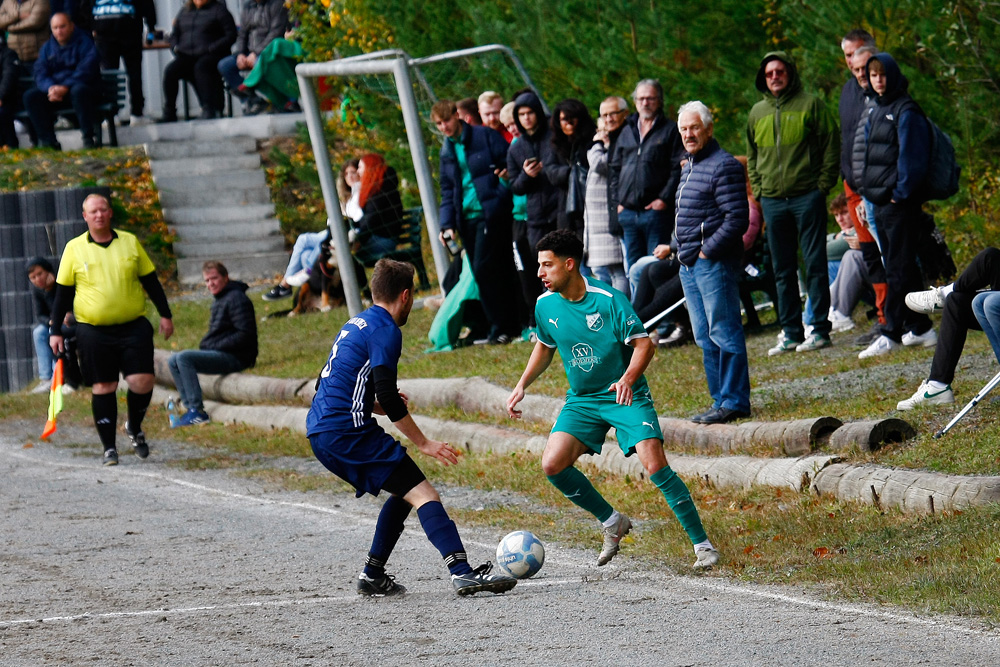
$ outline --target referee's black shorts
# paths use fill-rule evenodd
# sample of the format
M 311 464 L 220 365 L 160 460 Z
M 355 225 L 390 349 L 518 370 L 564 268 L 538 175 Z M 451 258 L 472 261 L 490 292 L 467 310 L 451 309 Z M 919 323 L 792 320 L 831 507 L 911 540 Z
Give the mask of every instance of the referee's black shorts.
M 95 383 L 117 382 L 120 374 L 124 376 L 154 372 L 153 357 L 154 347 L 152 326 L 144 316 L 130 322 L 118 325 L 100 326 L 78 323 L 76 340 L 82 377 L 85 385 L 89 386 Z

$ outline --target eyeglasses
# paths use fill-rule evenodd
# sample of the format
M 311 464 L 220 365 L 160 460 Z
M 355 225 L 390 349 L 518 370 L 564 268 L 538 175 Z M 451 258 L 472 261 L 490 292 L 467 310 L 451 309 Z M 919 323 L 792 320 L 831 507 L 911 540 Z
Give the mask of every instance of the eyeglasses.
M 783 69 L 776 69 L 765 73 L 765 78 L 775 78 L 782 77 L 787 75 L 787 71 Z
M 639 97 L 635 98 L 636 102 L 643 103 L 654 102 L 659 101 L 659 97 L 654 97 Z
M 610 112 L 601 113 L 599 117 L 607 119 L 613 118 L 627 112 L 627 109 L 620 110 Z

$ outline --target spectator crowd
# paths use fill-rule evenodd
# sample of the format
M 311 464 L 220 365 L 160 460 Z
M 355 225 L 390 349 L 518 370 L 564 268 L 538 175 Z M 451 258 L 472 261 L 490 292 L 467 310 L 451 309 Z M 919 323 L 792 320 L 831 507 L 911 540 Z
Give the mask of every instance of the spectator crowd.
M 196 93 L 204 120 L 222 117 L 226 90 L 240 101 L 244 115 L 253 115 L 268 110 L 299 112 L 298 89 L 293 67 L 304 56 L 288 16 L 285 0 L 249 0 L 242 5 L 238 23 L 222 0 L 187 0 L 172 21 L 168 36 L 156 28 L 157 15 L 153 0 L 0 0 L 0 147 L 18 148 L 19 141 L 15 128 L 15 115 L 22 109 L 27 113 L 21 120 L 33 146 L 60 150 L 54 129 L 57 114 L 71 109 L 85 148 L 101 145 L 101 120 L 96 113 L 103 99 L 102 71 L 124 69 L 127 78 L 130 107 L 129 125 L 135 127 L 151 123 L 145 112 L 142 73 L 143 49 L 170 47 L 173 57 L 163 71 L 163 109 L 159 122 L 177 122 L 177 99 L 181 82 L 188 81 Z
M 602 101 L 596 122 L 582 101 L 565 98 L 548 111 L 535 90 L 524 89 L 506 99 L 493 90 L 457 102 L 439 101 L 430 116 L 444 140 L 440 153 L 441 239 L 454 253 L 461 238 L 485 318 L 482 343 L 499 344 L 536 337 L 535 301 L 542 293 L 535 245 L 556 228 L 573 232 L 584 244 L 582 275 L 623 292 L 661 346 L 692 340 L 702 349 L 712 408 L 692 419 L 704 423 L 720 423 L 750 415 L 748 364 L 740 310 L 742 284 L 769 271 L 780 330 L 769 356 L 817 351 L 832 344 L 831 334 L 853 329 L 855 307 L 864 301 L 874 326 L 856 339 L 861 359 L 889 354 L 901 346 L 935 346 L 939 340 L 925 312 L 942 309 L 947 292 L 922 290 L 939 275 L 922 254 L 934 230 L 933 219 L 923 211 L 931 172 L 930 144 L 934 126 L 908 92 L 908 81 L 891 55 L 878 50 L 870 33 L 852 29 L 840 42 L 848 71 L 839 102 L 839 117 L 803 83 L 793 59 L 780 50 L 763 56 L 754 82 L 762 97 L 749 111 L 744 131 L 746 156 L 734 156 L 716 142 L 710 101 L 676 101 L 677 118 L 667 117 L 664 89 L 654 78 L 638 81 L 631 94 L 634 112 L 626 99 L 613 95 Z M 953 401 L 949 384 L 961 344 L 947 372 L 937 370 L 912 403 Z M 977 326 L 969 297 L 950 332 Z M 978 260 L 973 285 L 991 284 Z M 829 213 L 837 221 L 840 231 L 828 235 Z M 844 192 L 827 201 L 840 182 Z M 960 280 L 957 295 L 969 293 Z
M 748 111 L 741 151 L 728 151 L 715 140 L 711 101 L 676 101 L 677 117 L 668 116 L 664 89 L 655 78 L 637 81 L 629 101 L 614 94 L 603 99 L 596 121 L 580 99 L 564 99 L 549 110 L 534 89 L 435 103 L 429 116 L 444 138 L 440 152 L 440 241 L 455 257 L 455 273 L 470 272 L 481 308 L 481 339 L 489 345 L 536 339 L 535 301 L 545 290 L 539 276 L 537 243 L 553 230 L 568 230 L 583 243 L 582 277 L 625 294 L 653 339 L 665 347 L 693 340 L 702 351 L 712 408 L 692 419 L 705 423 L 724 422 L 750 415 L 748 360 L 740 312 L 743 284 L 763 271 L 770 274 L 780 331 L 769 356 L 816 351 L 832 345 L 832 334 L 853 329 L 856 305 L 865 302 L 876 325 L 857 339 L 860 359 L 889 354 L 901 346 L 936 346 L 940 342 L 927 313 L 943 309 L 942 342 L 930 377 L 900 409 L 954 400 L 950 385 L 965 332 L 994 312 L 984 305 L 973 311 L 974 290 L 996 283 L 993 255 L 978 258 L 953 288 L 922 290 L 936 275 L 921 275 L 922 251 L 935 225 L 922 208 L 927 198 L 933 125 L 908 92 L 908 81 L 891 55 L 879 51 L 871 34 L 853 29 L 840 41 L 848 71 L 836 114 L 803 83 L 792 57 L 778 50 L 762 57 L 754 84 L 762 97 Z M 72 106 L 86 146 L 101 141 L 94 105 L 99 96 L 100 70 L 124 64 L 129 79 L 132 124 L 145 124 L 140 68 L 144 23 L 147 41 L 160 38 L 151 0 L 84 0 L 65 12 L 48 0 L 1 0 L 0 29 L 8 31 L 8 43 L 0 46 L 0 142 L 17 147 L 12 110 L 20 98 L 29 115 L 32 141 L 55 149 L 54 110 Z M 189 0 L 175 18 L 168 38 L 174 57 L 165 70 L 163 121 L 177 121 L 176 102 L 180 80 L 192 81 L 206 119 L 221 115 L 225 88 L 242 100 L 245 113 L 298 109 L 287 65 L 300 57 L 283 0 L 252 0 L 243 4 L 239 26 L 220 0 Z M 342 208 L 352 227 L 352 251 L 367 266 L 397 248 L 403 216 L 397 173 L 380 155 L 369 154 L 343 165 Z M 264 298 L 281 299 L 307 280 L 330 236 L 328 230 L 299 237 L 284 277 Z M 186 406 L 198 416 L 202 411 L 195 391 Z M 839 231 L 828 236 L 828 212 L 837 220 Z M 19 81 L 30 74 L 35 85 L 18 92 Z M 224 270 L 212 266 L 217 284 L 228 282 Z M 841 181 L 843 193 L 826 202 Z M 459 282 L 457 277 L 443 281 L 446 290 Z

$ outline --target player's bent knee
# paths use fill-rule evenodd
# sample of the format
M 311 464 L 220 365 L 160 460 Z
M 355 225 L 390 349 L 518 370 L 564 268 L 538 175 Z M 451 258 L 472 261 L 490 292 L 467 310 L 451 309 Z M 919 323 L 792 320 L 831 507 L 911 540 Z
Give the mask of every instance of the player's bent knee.
M 642 441 L 636 444 L 635 450 L 638 457 L 648 474 L 652 475 L 669 464 L 668 463 L 663 449 L 662 440 L 651 438 Z

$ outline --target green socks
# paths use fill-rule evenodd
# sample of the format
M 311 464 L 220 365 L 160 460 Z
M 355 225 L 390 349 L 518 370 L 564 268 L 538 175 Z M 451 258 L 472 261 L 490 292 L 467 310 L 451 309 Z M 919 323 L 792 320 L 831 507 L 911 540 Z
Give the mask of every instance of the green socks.
M 586 476 L 572 465 L 554 476 L 547 476 L 548 480 L 571 501 L 583 509 L 591 513 L 602 523 L 610 518 L 614 511 L 612 507 L 594 487 Z M 681 481 L 680 483 L 686 494 L 686 488 Z M 692 510 L 694 503 L 690 503 Z M 697 511 L 695 517 L 697 521 Z M 698 525 L 700 530 L 700 521 Z
M 683 528 L 691 540 L 692 544 L 697 544 L 707 540 L 707 536 L 702 525 L 698 511 L 685 484 L 668 465 L 653 474 L 649 479 L 658 487 Z

